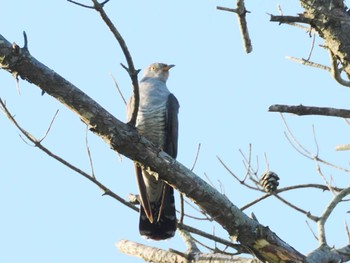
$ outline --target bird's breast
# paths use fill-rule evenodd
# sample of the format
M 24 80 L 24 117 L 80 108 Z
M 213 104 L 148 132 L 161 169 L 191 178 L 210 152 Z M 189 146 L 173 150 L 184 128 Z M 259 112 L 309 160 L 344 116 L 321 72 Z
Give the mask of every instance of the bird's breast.
M 163 147 L 165 140 L 165 125 L 166 119 L 165 121 L 166 111 L 166 103 L 156 106 L 155 105 L 147 107 L 141 107 L 139 108 L 136 126 L 139 131 L 139 133 L 146 137 L 146 138 L 160 147 Z

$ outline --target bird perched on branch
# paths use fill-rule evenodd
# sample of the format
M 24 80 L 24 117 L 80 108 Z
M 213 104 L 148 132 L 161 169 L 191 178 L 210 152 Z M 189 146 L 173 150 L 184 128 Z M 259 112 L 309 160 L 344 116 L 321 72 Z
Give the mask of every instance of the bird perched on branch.
M 136 123 L 136 127 L 140 134 L 159 147 L 175 159 L 177 155 L 178 127 L 178 114 L 179 104 L 176 98 L 167 88 L 166 83 L 169 76 L 169 70 L 175 65 L 169 65 L 161 63 L 154 63 L 144 70 L 144 74 L 139 84 L 139 105 Z M 164 182 L 156 178 L 135 162 L 135 167 L 140 199 L 140 213 L 139 230 L 141 235 L 147 238 L 158 240 L 168 239 L 174 236 L 176 229 L 176 218 L 173 188 Z M 130 122 L 134 107 L 134 96 L 132 96 L 127 106 L 127 118 Z

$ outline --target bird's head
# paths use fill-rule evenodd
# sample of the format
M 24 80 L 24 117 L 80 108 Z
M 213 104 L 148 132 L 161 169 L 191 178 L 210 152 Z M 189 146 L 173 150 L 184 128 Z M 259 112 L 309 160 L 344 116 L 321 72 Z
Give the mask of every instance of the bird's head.
M 176 65 L 169 65 L 162 63 L 153 63 L 145 69 L 144 76 L 144 78 L 157 78 L 165 82 L 168 79 L 169 75 L 169 70 Z

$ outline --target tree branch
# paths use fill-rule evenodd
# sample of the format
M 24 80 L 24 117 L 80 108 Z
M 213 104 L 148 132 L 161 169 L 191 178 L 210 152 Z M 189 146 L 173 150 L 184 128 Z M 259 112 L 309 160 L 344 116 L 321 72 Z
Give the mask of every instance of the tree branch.
M 90 130 L 100 137 L 114 150 L 133 160 L 140 162 L 159 174 L 159 178 L 165 181 L 194 201 L 228 232 L 232 240 L 236 240 L 250 249 L 262 260 L 275 261 L 282 259 L 297 262 L 303 261 L 304 256 L 282 240 L 274 233 L 243 213 L 224 196 L 211 187 L 202 179 L 147 140 L 139 135 L 136 129 L 120 121 L 72 84 L 34 58 L 26 51 L 19 48 L 15 53 L 13 46 L 0 34 L 0 67 L 10 72 L 17 72 L 19 76 L 38 86 L 49 95 L 55 98 L 78 115 L 81 120 L 90 127 Z
M 237 0 L 237 8 L 235 9 L 227 8 L 225 7 L 217 6 L 217 9 L 220 10 L 224 11 L 233 12 L 237 14 L 238 19 L 238 23 L 239 23 L 242 36 L 243 40 L 243 43 L 246 53 L 251 53 L 253 48 L 252 47 L 251 39 L 250 39 L 246 18 L 246 14 L 250 12 L 248 11 L 247 11 L 245 7 L 244 0 Z
M 325 224 L 327 220 L 331 213 L 337 205 L 341 202 L 344 197 L 350 194 L 350 187 L 343 189 L 338 195 L 336 195 L 333 199 L 328 205 L 322 215 L 317 222 L 318 230 L 318 238 L 320 246 L 328 245 L 327 244 L 326 239 L 325 228 Z
M 129 123 L 131 126 L 135 126 L 138 112 L 139 102 L 139 89 L 138 78 L 137 76 L 140 71 L 135 69 L 134 64 L 132 58 L 125 41 L 117 29 L 111 21 L 105 12 L 102 6 L 106 3 L 99 4 L 97 0 L 92 0 L 95 10 L 99 13 L 103 20 L 111 31 L 115 37 L 119 44 L 126 59 L 128 65 L 128 69 L 123 65 L 122 65 L 127 71 L 131 79 L 133 88 L 134 100 L 134 107 L 131 119 L 130 119 Z
M 283 16 L 277 16 L 270 14 L 270 22 L 279 22 L 279 24 L 286 23 L 286 24 L 295 23 L 301 23 L 310 24 L 311 20 L 307 18 L 302 15 L 296 16 L 287 16 L 281 15 Z
M 115 246 L 123 253 L 134 256 L 138 257 L 148 262 L 152 262 L 183 263 L 187 262 L 206 263 L 210 262 L 213 263 L 227 263 L 231 262 L 244 263 L 260 263 L 262 262 L 256 259 L 251 259 L 217 253 L 213 254 L 208 254 L 199 252 L 187 255 L 182 253 L 177 253 L 174 251 L 168 251 L 161 249 L 153 247 L 142 245 L 142 244 L 126 240 L 120 240 Z
M 276 105 L 271 105 L 268 110 L 270 112 L 291 113 L 301 116 L 306 115 L 315 115 L 328 116 L 346 118 L 350 118 L 350 110 L 344 109 L 339 109 L 327 107 L 319 107 L 299 105 L 291 105 L 293 106 L 288 105 L 284 105 L 274 104 Z
M 293 57 L 291 56 L 287 56 L 286 58 L 292 61 L 308 66 L 317 68 L 331 72 L 332 69 L 330 67 L 317 63 L 310 61 L 306 59 Z
M 338 1 L 328 0 L 322 1 L 304 0 L 300 0 L 301 5 L 304 9 L 303 16 L 311 21 L 310 25 L 325 41 L 325 45 L 340 62 L 342 65 L 343 70 L 349 79 L 350 73 L 350 52 L 349 48 L 350 42 L 350 38 L 348 32 L 350 31 L 349 14 L 346 9 L 343 1 Z
M 62 158 L 58 156 L 42 145 L 42 139 L 38 140 L 33 135 L 28 132 L 18 124 L 7 108 L 4 102 L 0 98 L 0 109 L 4 112 L 7 117 L 18 129 L 26 138 L 34 144 L 34 146 L 38 148 L 45 153 L 65 166 L 72 170 L 81 175 L 99 187 L 103 191 L 103 195 L 107 195 L 115 199 L 123 204 L 128 207 L 138 212 L 138 208 L 118 195 L 113 192 L 107 187 L 97 180 L 93 175 L 91 176 Z

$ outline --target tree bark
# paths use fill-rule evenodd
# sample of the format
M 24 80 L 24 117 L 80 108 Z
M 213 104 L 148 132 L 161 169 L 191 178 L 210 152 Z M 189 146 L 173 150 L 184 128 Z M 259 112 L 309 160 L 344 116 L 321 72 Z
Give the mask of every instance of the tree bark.
M 300 2 L 305 11 L 303 15 L 306 18 L 310 20 L 310 25 L 318 32 L 319 36 L 325 40 L 325 45 L 337 58 L 341 63 L 349 79 L 350 76 L 350 49 L 348 48 L 350 45 L 350 37 L 348 33 L 350 30 L 350 17 L 345 8 L 343 0 L 301 0 Z

